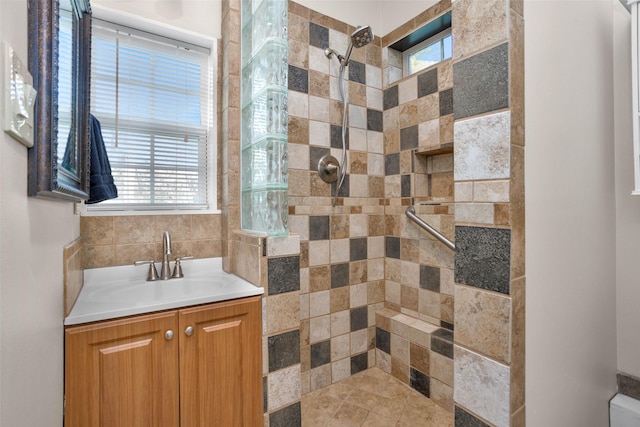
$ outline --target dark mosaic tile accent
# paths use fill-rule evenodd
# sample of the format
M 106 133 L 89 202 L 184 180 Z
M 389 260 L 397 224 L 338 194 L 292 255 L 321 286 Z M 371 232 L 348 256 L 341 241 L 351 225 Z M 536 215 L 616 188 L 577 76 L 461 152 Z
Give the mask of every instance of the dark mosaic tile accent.
M 329 227 L 330 217 L 328 216 L 309 216 L 309 240 L 313 241 L 318 240 L 328 240 L 330 237 Z
M 448 329 L 452 331 L 454 330 L 454 325 L 450 323 L 446 322 L 442 320 L 440 321 L 440 325 L 443 329 L 444 328 Z
M 395 85 L 384 90 L 383 95 L 383 109 L 386 110 L 399 106 L 399 94 L 398 85 Z
M 344 263 L 340 264 L 331 264 L 331 288 L 337 288 L 347 286 L 349 283 L 349 263 Z
M 435 292 L 440 292 L 440 268 L 424 265 L 420 265 L 420 288 L 429 290 Z
M 272 258 L 268 260 L 268 295 L 272 295 L 300 290 L 300 256 L 292 256 L 290 257 Z
M 330 125 L 330 138 L 331 148 L 342 148 L 342 126 L 336 125 Z M 347 128 L 345 139 L 345 145 L 348 150 L 349 148 L 349 129 Z
M 352 60 L 350 60 L 348 66 L 349 76 L 349 80 L 363 84 L 366 84 L 366 69 L 365 64 Z
M 445 116 L 453 113 L 453 88 L 447 90 L 439 92 L 439 104 L 440 116 Z
M 331 350 L 330 339 L 322 342 L 316 343 L 311 345 L 310 351 L 311 357 L 311 367 L 312 369 L 326 364 L 331 362 Z
M 386 236 L 385 239 L 385 256 L 391 258 L 400 259 L 400 237 Z
M 351 332 L 357 331 L 362 329 L 366 329 L 368 326 L 368 313 L 367 306 L 364 306 L 356 308 L 350 310 L 350 324 Z
M 620 393 L 638 400 L 640 400 L 640 379 L 624 373 L 620 372 L 617 375 L 618 392 Z
M 400 173 L 400 160 L 399 153 L 394 153 L 392 154 L 385 155 L 385 175 L 389 176 L 390 175 L 396 175 Z
M 455 427 L 490 427 L 490 426 L 462 409 L 456 405 L 454 414 L 455 422 Z
M 423 97 L 430 94 L 434 93 L 438 91 L 438 77 L 437 68 L 434 68 L 418 76 L 418 97 Z
M 268 354 L 269 372 L 271 372 L 288 367 L 295 364 L 300 363 L 300 333 L 298 329 L 290 332 L 268 337 Z
M 382 112 L 377 110 L 367 109 L 367 130 L 382 132 L 383 130 L 383 116 Z
M 308 93 L 308 86 L 309 81 L 308 76 L 308 71 L 304 69 L 289 65 L 288 68 L 288 89 L 304 93 Z
M 455 226 L 455 234 L 456 250 L 454 275 L 455 282 L 506 294 L 510 294 L 510 265 L 511 231 L 507 229 L 502 229 L 479 227 Z
M 311 171 L 317 171 L 319 162 L 322 157 L 330 152 L 329 148 L 323 147 L 310 146 L 310 164 L 309 166 Z
M 446 357 L 453 359 L 453 333 L 449 330 L 440 328 L 431 335 L 431 350 L 432 350 Z
M 401 150 L 413 149 L 418 147 L 418 125 L 414 125 L 400 130 L 400 144 Z
M 300 401 L 295 403 L 270 414 L 269 415 L 269 427 L 301 427 L 301 405 Z
M 329 28 L 321 26 L 310 21 L 309 26 L 309 43 L 310 45 L 324 49 L 328 47 L 329 43 Z
M 417 391 L 429 398 L 430 396 L 430 378 L 425 374 L 412 367 L 410 369 L 410 386 Z
M 350 193 L 350 176 L 347 174 L 344 179 L 343 183 L 339 190 L 338 197 L 349 197 Z M 331 184 L 331 197 L 335 196 L 336 188 L 338 184 L 339 179 L 335 182 Z
M 411 197 L 411 175 L 402 175 L 401 178 L 401 197 Z
M 368 367 L 368 355 L 366 352 L 361 354 L 351 357 L 351 376 L 359 372 L 366 370 Z
M 454 63 L 453 68 L 454 83 L 453 102 L 454 118 L 458 119 L 496 110 L 509 106 L 509 75 L 508 71 L 509 63 L 508 42 L 480 53 L 460 62 Z
M 376 327 L 376 348 L 390 355 L 390 333 L 380 328 Z
M 453 331 L 441 328 L 433 332 L 431 336 L 437 338 L 450 342 L 453 342 L 454 337 L 452 332 Z
M 367 237 L 363 238 L 354 238 L 350 239 L 350 261 L 354 261 L 365 260 L 367 259 Z
M 265 376 L 264 375 L 262 383 L 263 397 L 263 413 L 266 413 L 268 409 L 268 386 L 267 377 Z

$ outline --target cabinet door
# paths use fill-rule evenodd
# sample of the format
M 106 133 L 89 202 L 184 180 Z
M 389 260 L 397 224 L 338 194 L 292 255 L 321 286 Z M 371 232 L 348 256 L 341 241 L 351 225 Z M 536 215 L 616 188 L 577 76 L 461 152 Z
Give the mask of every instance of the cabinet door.
M 178 337 L 172 337 L 168 331 L 174 332 L 178 324 L 176 311 L 84 326 L 72 327 L 65 330 L 65 386 L 66 404 L 65 427 L 178 427 L 179 420 Z
M 240 300 L 181 310 L 180 315 L 180 379 L 181 427 L 250 427 L 262 425 L 262 410 L 261 303 L 260 296 Z

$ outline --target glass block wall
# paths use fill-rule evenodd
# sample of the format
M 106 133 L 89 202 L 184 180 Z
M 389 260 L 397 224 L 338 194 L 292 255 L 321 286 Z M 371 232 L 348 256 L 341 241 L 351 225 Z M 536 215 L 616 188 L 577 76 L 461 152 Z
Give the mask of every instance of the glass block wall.
M 265 232 L 271 235 L 288 235 L 288 204 L 287 199 L 288 177 L 287 138 L 288 133 L 287 90 L 288 66 L 287 24 L 287 0 L 242 0 L 242 63 L 241 104 L 242 108 L 241 127 L 241 151 L 242 229 Z

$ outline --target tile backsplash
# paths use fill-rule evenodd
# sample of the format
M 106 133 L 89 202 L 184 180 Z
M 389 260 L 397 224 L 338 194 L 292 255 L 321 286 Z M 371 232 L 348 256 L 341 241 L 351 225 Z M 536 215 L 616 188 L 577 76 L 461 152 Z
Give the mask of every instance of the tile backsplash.
M 81 235 L 84 240 L 84 268 L 96 268 L 131 264 L 136 260 L 146 260 L 153 259 L 157 262 L 162 261 L 162 236 L 164 231 L 170 231 L 172 240 L 172 258 L 191 255 L 197 258 L 221 257 L 221 216 L 217 214 L 188 214 L 181 215 L 94 216 L 81 218 Z

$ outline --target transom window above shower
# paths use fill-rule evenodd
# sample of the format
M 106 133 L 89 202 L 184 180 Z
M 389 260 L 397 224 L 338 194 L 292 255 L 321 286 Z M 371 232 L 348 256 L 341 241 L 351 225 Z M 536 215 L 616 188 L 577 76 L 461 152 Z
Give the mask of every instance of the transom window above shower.
M 391 66 L 389 72 L 389 84 L 404 77 L 414 74 L 452 57 L 453 42 L 451 28 L 451 12 L 447 12 L 431 21 L 389 46 L 388 51 L 389 62 Z
M 452 57 L 452 39 L 451 30 L 450 28 L 402 53 L 403 54 L 403 66 L 404 75 L 410 75 L 418 72 L 422 70 Z

